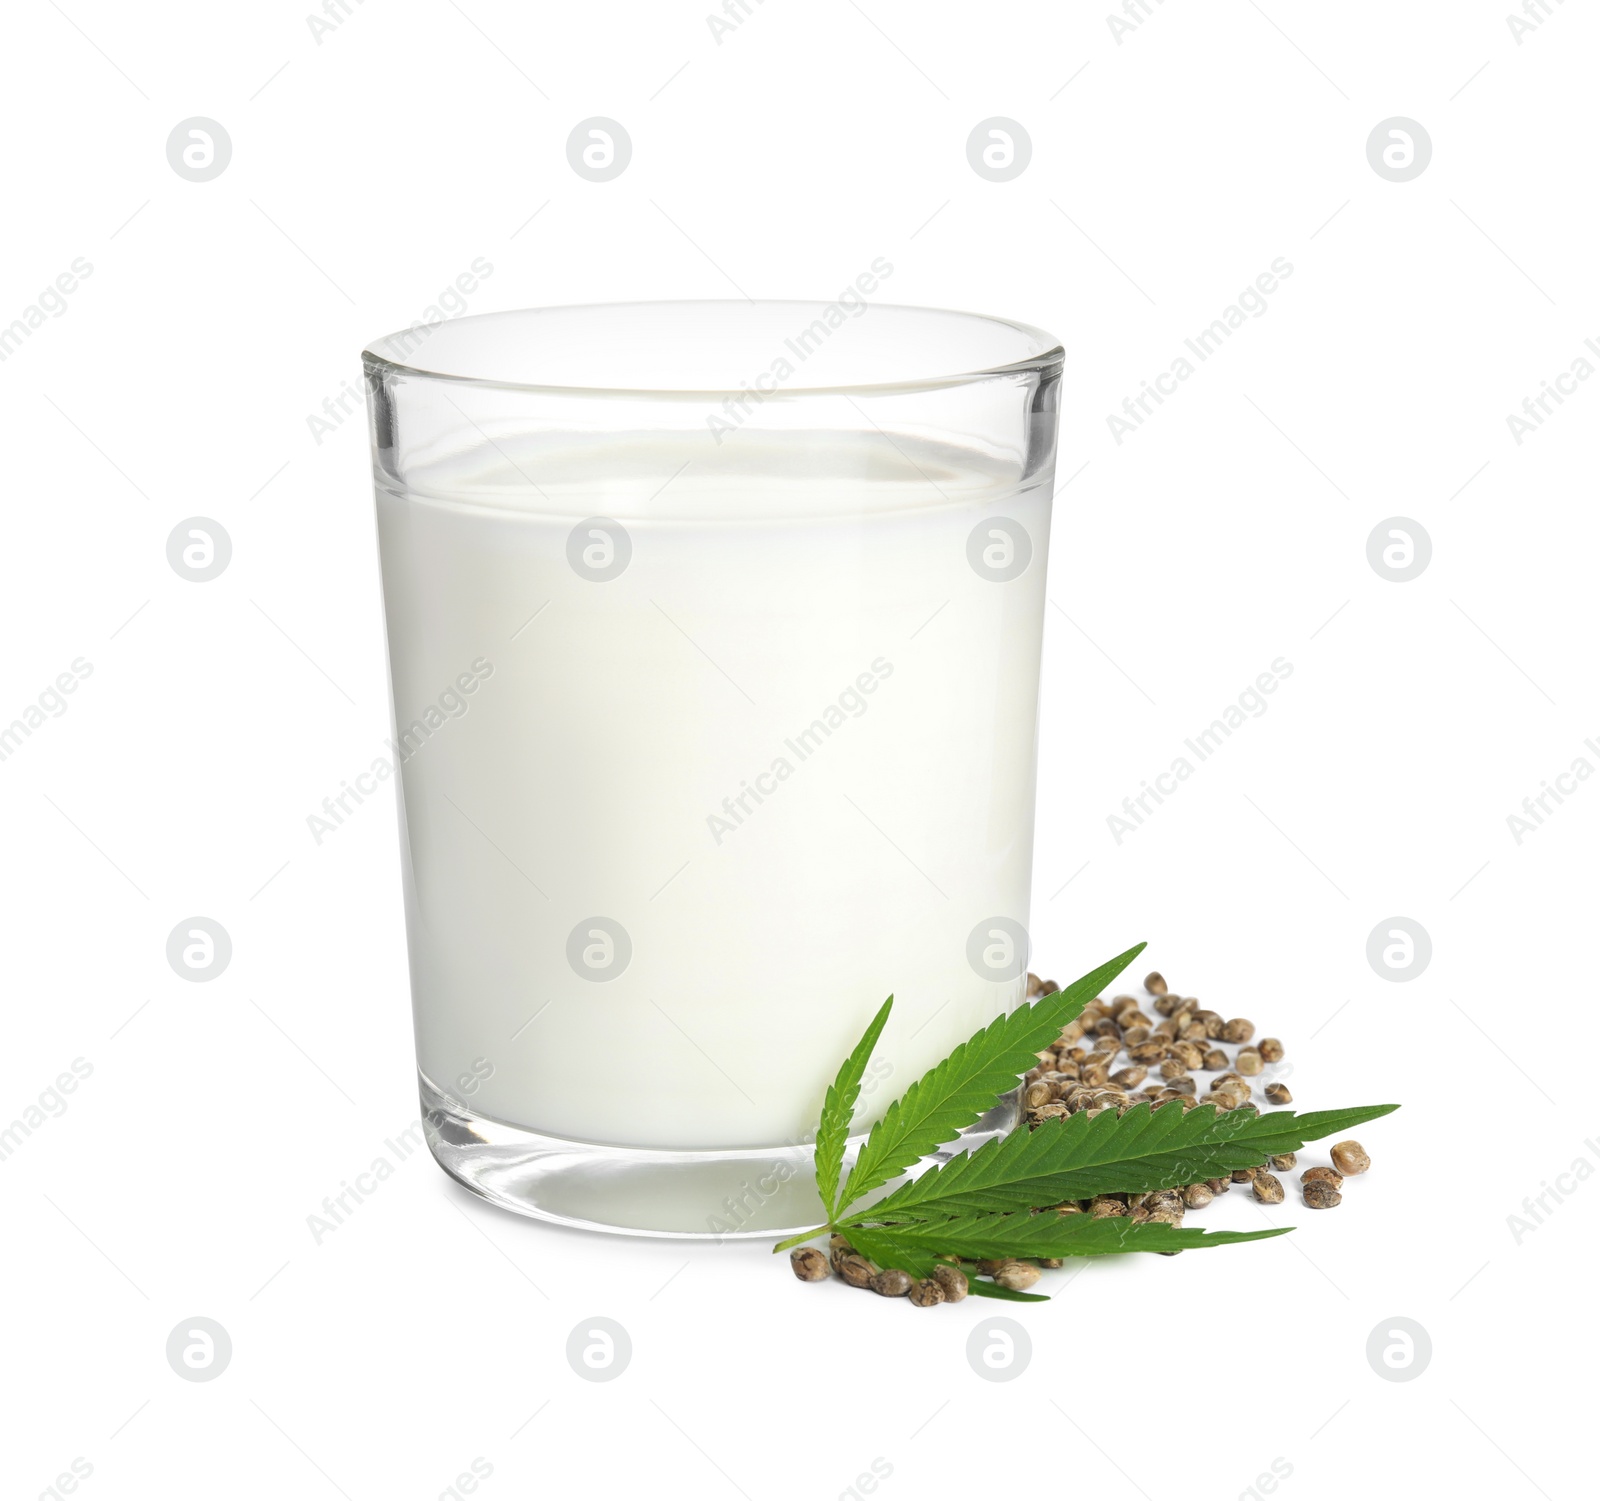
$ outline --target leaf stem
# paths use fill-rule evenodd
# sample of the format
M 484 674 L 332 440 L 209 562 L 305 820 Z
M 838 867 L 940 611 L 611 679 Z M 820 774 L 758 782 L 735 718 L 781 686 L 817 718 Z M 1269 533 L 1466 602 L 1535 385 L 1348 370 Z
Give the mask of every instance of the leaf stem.
M 773 1247 L 773 1254 L 789 1249 L 825 1234 L 831 1233 L 836 1227 L 830 1222 L 829 1224 L 793 1236 L 779 1243 Z

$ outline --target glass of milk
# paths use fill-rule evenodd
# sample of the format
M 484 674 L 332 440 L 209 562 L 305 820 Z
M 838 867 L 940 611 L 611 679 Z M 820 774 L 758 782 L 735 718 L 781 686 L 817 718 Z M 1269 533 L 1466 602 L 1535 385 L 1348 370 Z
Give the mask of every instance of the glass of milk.
M 1051 335 L 1007 320 L 879 303 L 882 262 L 832 302 L 687 302 L 535 309 L 412 326 L 365 350 L 421 1105 L 434 1155 L 449 1174 L 492 1203 L 546 1220 L 642 1235 L 769 1236 L 819 1222 L 809 1147 L 827 1083 L 889 993 L 896 1001 L 863 1086 L 855 1139 L 923 1072 L 1025 994 L 1039 677 L 1061 346 Z

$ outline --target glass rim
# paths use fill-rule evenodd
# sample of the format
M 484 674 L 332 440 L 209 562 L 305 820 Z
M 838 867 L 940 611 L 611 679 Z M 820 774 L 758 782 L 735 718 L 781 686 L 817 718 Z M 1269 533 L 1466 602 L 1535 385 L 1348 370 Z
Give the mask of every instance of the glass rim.
M 516 380 L 430 368 L 427 363 L 394 356 L 381 347 L 425 329 L 502 321 L 539 314 L 610 314 L 649 309 L 825 309 L 838 304 L 820 299 L 651 299 L 537 306 L 461 315 L 433 325 L 417 325 L 372 339 L 361 351 L 367 373 L 386 372 L 409 378 L 497 390 L 570 397 L 624 397 L 665 401 L 722 399 L 751 394 L 748 385 L 599 384 Z M 1064 363 L 1062 340 L 1035 325 L 990 314 L 911 304 L 868 302 L 865 310 L 915 315 L 926 323 L 948 320 L 981 324 L 1013 334 L 1028 351 L 1012 359 L 899 379 L 862 381 L 785 382 L 778 394 L 791 397 L 866 394 L 908 394 L 1045 371 Z

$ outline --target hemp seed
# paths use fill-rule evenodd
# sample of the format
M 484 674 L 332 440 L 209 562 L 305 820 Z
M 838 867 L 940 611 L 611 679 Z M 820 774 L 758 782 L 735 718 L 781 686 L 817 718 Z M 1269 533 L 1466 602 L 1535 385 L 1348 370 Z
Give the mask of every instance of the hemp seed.
M 792 1251 L 790 1256 L 791 1268 L 798 1279 L 807 1282 L 814 1282 L 826 1279 L 830 1274 L 828 1257 L 821 1250 L 811 1247 L 801 1247 Z
M 1235 1060 L 1235 1068 L 1241 1075 L 1250 1076 L 1259 1075 L 1265 1066 L 1261 1054 L 1254 1048 L 1245 1047 L 1240 1049 Z
M 1202 1208 L 1211 1203 L 1214 1197 L 1212 1189 L 1205 1183 L 1188 1184 L 1183 1191 L 1184 1204 L 1187 1208 L 1194 1209 Z
M 1348 1140 L 1335 1144 L 1330 1151 L 1330 1156 L 1334 1166 L 1344 1177 L 1365 1172 L 1372 1166 L 1370 1157 L 1358 1141 Z
M 1264 1204 L 1278 1204 L 1284 1201 L 1284 1189 L 1280 1180 L 1271 1173 L 1259 1168 L 1255 1174 L 1252 1185 L 1255 1198 Z
M 1287 1086 L 1281 1083 L 1275 1082 L 1266 1086 L 1265 1096 L 1269 1103 L 1276 1105 L 1287 1105 L 1292 1103 L 1293 1097 Z
M 1166 995 L 1168 988 L 1165 979 L 1159 972 L 1152 972 L 1145 977 L 1143 984 L 1146 991 L 1152 995 L 1161 996 Z
M 1241 1018 L 1234 1018 L 1225 1023 L 1221 1032 L 1222 1040 L 1233 1043 L 1248 1043 L 1254 1035 L 1254 1026 L 1251 1021 Z
M 940 1261 L 932 1269 L 932 1279 L 938 1282 L 943 1292 L 944 1301 L 951 1303 L 959 1302 L 968 1296 L 969 1286 L 967 1277 L 960 1268 Z
M 1016 1260 L 1007 1260 L 996 1271 L 993 1279 L 997 1285 L 1013 1291 L 1026 1291 L 1039 1281 L 1040 1275 L 1038 1267 Z
M 1285 1050 L 1283 1044 L 1278 1038 L 1263 1038 L 1258 1046 L 1258 1050 L 1265 1061 L 1269 1063 L 1279 1062 L 1284 1056 Z
M 1303 1201 L 1308 1208 L 1317 1209 L 1324 1209 L 1336 1207 L 1342 1202 L 1342 1195 L 1334 1185 L 1322 1179 L 1313 1179 L 1302 1183 Z
M 870 1265 L 865 1259 L 854 1253 L 847 1253 L 836 1258 L 834 1264 L 835 1270 L 840 1278 L 849 1286 L 857 1288 L 866 1288 L 871 1284 L 874 1274 Z
M 897 1268 L 885 1268 L 871 1277 L 869 1285 L 873 1291 L 884 1297 L 903 1297 L 909 1294 L 913 1285 L 913 1280 L 907 1272 Z
M 1307 1169 L 1301 1173 L 1301 1181 L 1303 1185 L 1310 1182 L 1317 1181 L 1323 1182 L 1335 1189 L 1341 1188 L 1343 1181 L 1343 1176 L 1332 1168 L 1318 1165 Z
M 941 1283 L 933 1277 L 915 1282 L 909 1290 L 908 1297 L 911 1304 L 917 1307 L 931 1307 L 946 1301 L 945 1291 Z
M 1292 1170 L 1296 1165 L 1296 1155 L 1293 1151 L 1289 1153 L 1269 1155 L 1268 1164 L 1274 1171 L 1285 1171 Z

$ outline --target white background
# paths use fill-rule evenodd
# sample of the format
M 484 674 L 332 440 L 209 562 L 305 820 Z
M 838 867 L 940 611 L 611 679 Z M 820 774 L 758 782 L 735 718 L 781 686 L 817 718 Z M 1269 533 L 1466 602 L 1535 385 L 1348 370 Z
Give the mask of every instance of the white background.
M 0 768 L 7 996 L 0 1121 L 16 1118 L 78 1057 L 94 1071 L 1 1165 L 6 1494 L 36 1497 L 79 1458 L 83 1495 L 439 1497 L 477 1457 L 493 1468 L 477 1493 L 847 1496 L 876 1458 L 889 1497 L 1063 1485 L 1107 1497 L 1244 1496 L 1278 1458 L 1284 1497 L 1396 1491 L 1572 1497 L 1591 1489 L 1592 1249 L 1600 1187 L 1587 1182 L 1519 1237 L 1507 1220 L 1600 1136 L 1587 1088 L 1597 786 L 1589 780 L 1518 844 L 1505 820 L 1600 735 L 1593 671 L 1593 381 L 1518 446 L 1505 419 L 1600 336 L 1594 286 L 1594 13 L 1562 4 L 1520 43 L 1489 1 L 1162 4 L 1118 42 L 1097 6 L 766 0 L 718 45 L 695 3 L 530 8 L 496 0 L 368 0 L 318 43 L 297 6 L 22 0 L 8 8 L 2 323 L 82 256 L 94 271 L 0 367 L 8 497 L 0 573 L 0 721 L 9 722 L 80 656 L 94 673 Z M 318 848 L 304 820 L 377 752 L 388 726 L 364 418 L 315 443 L 305 419 L 357 378 L 360 345 L 415 318 L 478 256 L 493 264 L 471 309 L 652 297 L 833 296 L 878 255 L 894 263 L 885 297 L 1010 315 L 1059 332 L 1069 351 L 1051 575 L 1033 928 L 1038 965 L 1063 981 L 1141 937 L 1175 986 L 1286 1039 L 1299 1108 L 1401 1099 L 1405 1110 L 1360 1132 L 1376 1163 L 1335 1212 L 1273 1211 L 1298 1233 L 1263 1245 L 1053 1273 L 1055 1302 L 1021 1310 L 1033 1361 L 1018 1382 L 979 1381 L 965 1343 L 995 1303 L 926 1311 L 795 1280 L 762 1246 L 685 1246 L 565 1233 L 483 1207 L 416 1155 L 319 1246 L 306 1219 L 416 1114 L 393 810 L 369 805 Z M 1120 447 L 1104 420 L 1279 256 L 1294 266 L 1267 308 Z M 1269 705 L 1120 845 L 1106 819 L 1280 655 L 1295 668 Z M 235 954 L 220 979 L 186 984 L 165 962 L 168 931 L 194 913 L 224 924 Z M 570 128 L 593 114 L 623 122 L 635 156 L 612 183 L 581 181 L 564 155 Z M 169 1330 L 198 1314 L 230 1332 L 232 1364 L 209 1384 L 178 1381 L 163 1355 Z M 600 1314 L 630 1331 L 633 1362 L 615 1382 L 581 1382 L 563 1354 L 570 1330 Z M 195 514 L 219 520 L 234 541 L 228 571 L 198 586 L 167 565 L 167 533 Z M 1028 170 L 998 185 L 968 167 L 967 134 L 995 114 L 1021 122 L 1034 144 Z M 168 132 L 198 114 L 227 128 L 234 158 L 212 182 L 185 182 L 166 162 Z M 1400 914 L 1432 935 L 1432 964 L 1407 984 L 1380 979 L 1365 958 L 1369 932 Z M 1426 172 L 1396 184 L 1368 165 L 1368 133 L 1396 114 L 1422 122 L 1434 146 Z M 1410 1382 L 1380 1380 L 1365 1356 L 1370 1332 L 1400 1315 L 1429 1332 L 1432 1362 Z M 1403 585 L 1368 566 L 1367 535 L 1395 515 L 1427 530 L 1433 561 Z M 1260 1225 L 1239 1191 L 1190 1223 Z

